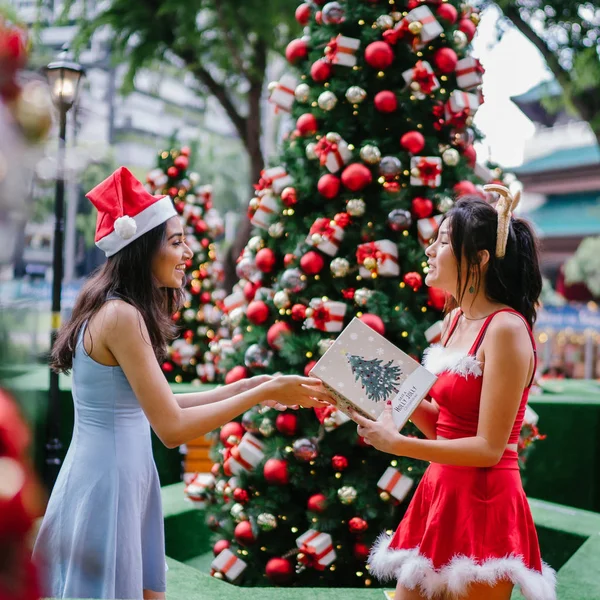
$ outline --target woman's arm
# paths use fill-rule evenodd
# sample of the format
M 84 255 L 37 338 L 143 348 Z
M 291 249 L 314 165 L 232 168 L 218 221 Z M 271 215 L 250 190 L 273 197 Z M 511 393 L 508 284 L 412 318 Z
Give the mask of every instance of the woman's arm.
M 228 385 L 220 386 L 210 390 L 202 392 L 183 393 L 175 394 L 175 398 L 178 404 L 182 408 L 190 408 L 196 406 L 201 406 L 224 400 L 253 389 L 261 384 L 271 380 L 273 377 L 269 375 L 260 375 L 248 379 L 244 379 Z
M 436 426 L 439 415 L 439 408 L 433 399 L 431 400 L 424 399 L 413 413 L 411 416 L 410 421 L 429 439 L 436 439 Z
M 274 400 L 287 405 L 299 404 L 308 407 L 321 406 L 330 399 L 318 380 L 295 376 L 281 376 L 261 384 L 255 388 L 216 402 L 183 408 L 179 405 L 166 380 L 155 357 L 143 319 L 136 309 L 124 302 L 111 302 L 107 309 L 107 314 L 102 331 L 103 341 L 123 370 L 154 431 L 167 447 L 175 447 L 212 431 L 260 402 Z
M 485 365 L 477 434 L 471 437 L 451 440 L 424 440 L 403 436 L 397 432 L 391 418 L 391 406 L 386 410 L 386 418 L 374 423 L 355 414 L 355 419 L 359 424 L 359 434 L 375 447 L 383 451 L 402 456 L 444 464 L 460 466 L 487 467 L 497 464 L 505 450 L 531 369 L 532 351 L 529 335 L 521 319 L 507 312 L 497 316 L 489 327 L 485 340 Z

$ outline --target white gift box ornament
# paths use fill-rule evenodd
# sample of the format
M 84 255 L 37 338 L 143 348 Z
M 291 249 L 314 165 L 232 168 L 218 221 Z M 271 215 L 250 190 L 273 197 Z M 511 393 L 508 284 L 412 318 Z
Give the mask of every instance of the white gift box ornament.
M 390 277 L 394 277 L 400 275 L 400 270 L 398 262 L 398 249 L 396 243 L 390 240 L 385 239 L 362 244 L 357 247 L 356 255 L 359 266 L 359 273 L 361 277 L 370 278 L 374 272 L 379 276 Z M 374 258 L 376 262 L 374 270 L 369 269 L 363 264 L 370 258 Z
M 335 173 L 351 160 L 352 153 L 347 142 L 338 134 L 331 132 L 319 140 L 315 147 L 315 153 L 320 160 L 321 165 L 325 166 L 331 173 Z
M 422 24 L 422 28 L 413 45 L 414 48 L 419 49 L 425 46 L 430 41 L 436 38 L 445 31 L 444 30 L 431 11 L 428 6 L 422 5 L 411 10 L 405 18 L 408 23 L 419 22 Z
M 442 165 L 442 159 L 438 157 L 428 156 L 416 156 L 411 158 L 410 168 L 411 166 L 410 184 L 413 186 L 424 186 L 434 188 L 439 187 L 441 183 Z
M 403 72 L 403 78 L 409 87 L 411 83 L 415 82 L 420 84 L 419 90 L 414 90 L 424 94 L 428 94 L 440 88 L 440 84 L 438 79 L 435 76 L 433 69 L 427 61 L 418 60 L 414 67 Z
M 203 474 L 196 474 L 188 481 L 184 491 L 187 500 L 193 504 L 195 508 L 202 509 L 206 507 L 210 494 L 210 490 L 214 488 L 215 480 L 214 475 L 202 473 Z
M 262 442 L 250 433 L 246 432 L 238 445 L 231 448 L 231 455 L 229 459 L 229 463 L 231 471 L 235 476 L 244 471 L 251 471 L 264 459 L 264 446 Z
M 471 56 L 467 56 L 457 62 L 455 73 L 457 79 L 457 83 L 460 88 L 466 90 L 470 90 L 476 88 L 482 83 L 483 75 L 485 71 L 479 60 Z
M 419 241 L 424 248 L 430 245 L 432 240 L 436 234 L 443 218 L 443 215 L 436 215 L 436 216 L 418 220 L 417 223 L 418 237 Z
M 293 178 L 287 173 L 284 167 L 278 166 L 261 171 L 261 177 L 257 186 L 255 186 L 259 192 L 267 188 L 272 189 L 275 194 L 281 194 L 284 188 L 293 185 Z
M 329 534 L 320 532 L 315 530 L 309 530 L 295 540 L 297 545 L 303 557 L 299 557 L 299 561 L 307 566 L 320 570 L 324 570 L 327 566 L 334 562 L 337 557 L 333 545 L 331 536 Z
M 440 342 L 441 340 L 443 328 L 443 321 L 439 320 L 428 328 L 425 332 L 425 338 L 429 344 L 434 344 Z
M 253 225 L 262 229 L 268 229 L 279 213 L 281 209 L 279 202 L 272 194 L 266 193 L 260 198 L 259 205 L 252 216 L 251 221 Z
M 245 296 L 242 292 L 238 290 L 229 295 L 223 300 L 224 310 L 227 313 L 231 312 L 232 310 L 236 308 L 245 306 L 247 302 Z
M 247 568 L 247 563 L 245 562 L 228 549 L 223 549 L 211 563 L 211 568 L 218 572 L 222 573 L 225 578 L 229 581 L 235 581 L 243 572 Z
M 308 329 L 317 329 L 328 332 L 337 332 L 341 331 L 343 327 L 344 318 L 348 305 L 344 302 L 331 301 L 327 300 L 325 301 L 320 298 L 314 298 L 310 301 L 309 306 L 312 311 L 311 316 L 305 320 L 304 327 Z
M 378 482 L 377 485 L 380 490 L 388 493 L 397 500 L 401 502 L 407 495 L 410 491 L 414 483 L 414 480 L 392 467 L 388 467 Z
M 346 414 L 339 410 L 334 410 L 329 416 L 324 419 L 323 424 L 325 431 L 329 432 L 334 430 L 351 420 Z
M 451 94 L 445 106 L 445 116 L 447 121 L 451 121 L 451 119 L 462 113 L 467 114 L 474 117 L 480 104 L 480 100 L 477 95 L 459 90 L 454 90 Z
M 327 218 L 317 218 L 313 224 L 306 239 L 306 243 L 317 248 L 329 256 L 335 256 L 339 250 L 339 246 L 344 236 L 344 230 L 333 221 Z
M 355 38 L 347 37 L 340 34 L 329 42 L 326 52 L 327 60 L 334 64 L 349 67 L 354 67 L 357 62 L 356 52 L 360 46 L 360 40 Z
M 297 78 L 290 74 L 284 74 L 271 93 L 269 100 L 272 103 L 276 105 L 276 110 L 279 109 L 290 112 L 295 100 L 295 90 L 297 83 Z

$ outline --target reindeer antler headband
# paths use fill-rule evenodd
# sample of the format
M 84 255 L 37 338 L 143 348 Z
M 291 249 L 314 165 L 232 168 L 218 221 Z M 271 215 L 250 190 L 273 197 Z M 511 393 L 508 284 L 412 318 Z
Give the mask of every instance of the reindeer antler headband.
M 498 193 L 500 197 L 495 207 L 498 214 L 496 253 L 496 258 L 503 258 L 506 252 L 506 248 L 509 232 L 510 220 L 512 213 L 517 206 L 520 200 L 520 190 L 513 196 L 509 189 L 504 186 L 496 184 L 489 184 L 483 186 L 484 191 L 489 192 L 494 192 Z

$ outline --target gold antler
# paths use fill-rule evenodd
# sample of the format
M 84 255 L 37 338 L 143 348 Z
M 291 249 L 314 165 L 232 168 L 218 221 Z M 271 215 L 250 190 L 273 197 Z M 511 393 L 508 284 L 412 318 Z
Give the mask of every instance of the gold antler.
M 497 239 L 496 250 L 496 258 L 502 258 L 505 256 L 508 237 L 511 214 L 518 204 L 520 200 L 520 191 L 514 197 L 506 186 L 495 184 L 488 184 L 483 187 L 484 191 L 489 192 L 495 192 L 499 194 L 500 198 L 495 207 L 498 214 Z

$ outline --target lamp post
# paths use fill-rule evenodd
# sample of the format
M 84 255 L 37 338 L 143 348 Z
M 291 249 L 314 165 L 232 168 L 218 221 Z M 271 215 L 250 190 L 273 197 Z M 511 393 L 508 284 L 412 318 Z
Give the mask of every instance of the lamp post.
M 54 345 L 60 325 L 61 305 L 61 292 L 63 276 L 64 195 L 65 190 L 64 171 L 66 139 L 66 114 L 77 101 L 81 81 L 84 71 L 80 64 L 67 60 L 66 51 L 44 69 L 50 88 L 52 99 L 59 112 L 59 133 L 57 163 L 57 172 L 55 196 L 55 221 L 53 247 L 53 265 L 51 331 L 51 350 Z M 61 466 L 62 445 L 60 441 L 60 395 L 58 374 L 51 370 L 50 375 L 49 400 L 47 419 L 46 455 L 44 479 L 50 490 L 53 486 Z

